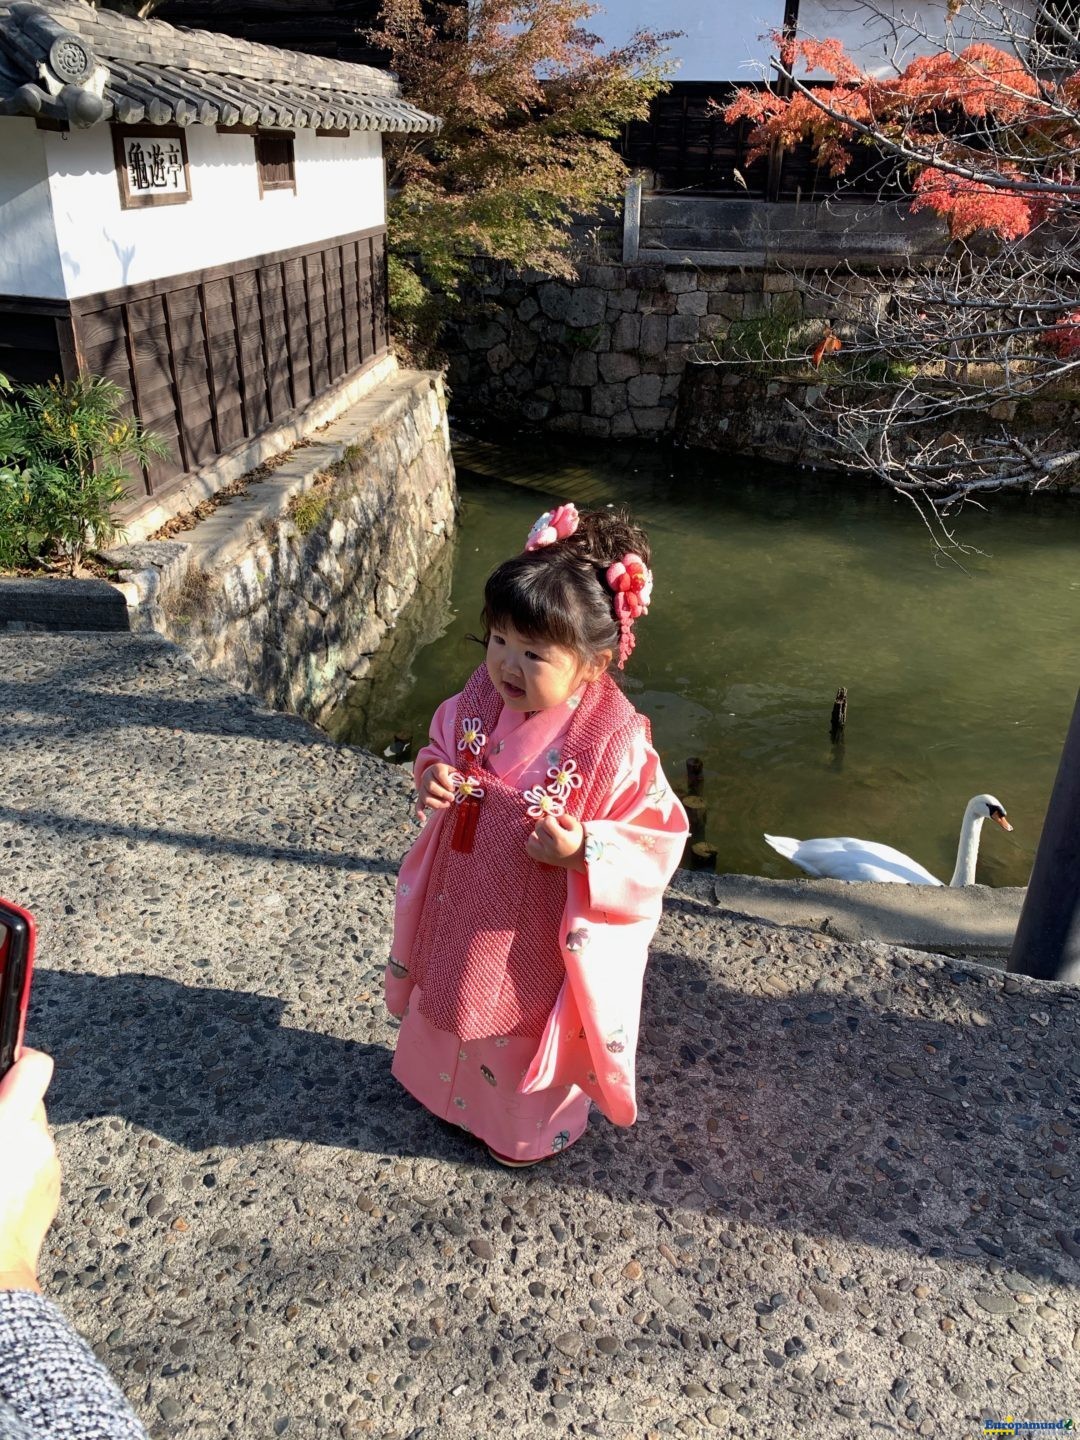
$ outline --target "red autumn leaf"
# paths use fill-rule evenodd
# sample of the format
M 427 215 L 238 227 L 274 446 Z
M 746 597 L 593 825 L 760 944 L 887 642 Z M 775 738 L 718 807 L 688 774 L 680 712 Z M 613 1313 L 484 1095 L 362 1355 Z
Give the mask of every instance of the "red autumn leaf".
M 843 347 L 840 339 L 830 331 L 815 345 L 810 353 L 811 362 L 815 369 L 819 368 L 825 356 L 839 351 Z

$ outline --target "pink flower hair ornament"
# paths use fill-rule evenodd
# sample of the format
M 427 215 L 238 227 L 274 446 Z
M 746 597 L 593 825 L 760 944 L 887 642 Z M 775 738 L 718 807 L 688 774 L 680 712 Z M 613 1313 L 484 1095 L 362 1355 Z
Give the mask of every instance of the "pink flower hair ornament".
M 578 512 L 574 503 L 565 503 L 539 517 L 530 530 L 525 547 L 528 553 L 568 538 L 578 530 L 579 520 Z
M 636 644 L 632 628 L 635 621 L 648 612 L 653 586 L 653 576 L 643 559 L 635 553 L 629 552 L 609 567 L 605 576 L 607 585 L 613 592 L 615 613 L 620 625 L 620 640 L 618 668 L 623 669 Z

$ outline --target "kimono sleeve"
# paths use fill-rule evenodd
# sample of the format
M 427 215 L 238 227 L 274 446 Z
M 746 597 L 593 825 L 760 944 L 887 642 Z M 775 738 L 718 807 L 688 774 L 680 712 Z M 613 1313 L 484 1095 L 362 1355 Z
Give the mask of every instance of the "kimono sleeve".
M 585 858 L 590 910 L 601 912 L 606 921 L 658 918 L 664 890 L 682 857 L 689 828 L 685 810 L 668 785 L 658 755 L 642 734 L 635 739 L 625 766 L 600 817 L 585 823 Z
M 585 822 L 585 874 L 568 871 L 563 950 L 566 979 L 539 1046 L 519 1087 L 525 1094 L 562 1085 L 576 1085 L 591 1097 L 608 1119 L 620 1126 L 633 1124 L 637 1114 L 635 1066 L 643 980 L 649 945 L 659 919 L 666 885 L 679 862 L 689 827 L 683 808 L 668 786 L 657 755 L 641 732 L 629 744 L 627 757 L 599 817 Z
M 436 711 L 430 724 L 428 742 L 418 751 L 413 768 L 414 783 L 418 786 L 424 770 L 434 763 L 456 764 L 458 759 L 455 730 L 458 695 L 454 695 L 443 702 Z
M 391 954 L 384 976 L 384 993 L 387 1009 L 399 1018 L 403 1013 L 414 985 L 410 969 L 410 960 L 434 854 L 434 847 L 437 831 L 430 818 L 401 864 L 396 890 L 394 926 Z M 436 762 L 454 763 L 456 709 L 459 698 L 455 695 L 442 703 L 432 719 L 428 742 L 418 752 L 414 767 L 414 780 L 418 784 L 425 768 Z

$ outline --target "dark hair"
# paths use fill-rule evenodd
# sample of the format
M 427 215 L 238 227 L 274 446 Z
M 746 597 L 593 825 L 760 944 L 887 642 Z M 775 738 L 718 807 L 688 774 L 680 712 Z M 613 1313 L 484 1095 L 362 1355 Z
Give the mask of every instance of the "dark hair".
M 499 566 L 486 582 L 482 617 L 485 641 L 500 624 L 507 624 L 526 638 L 545 639 L 573 651 L 586 662 L 606 649 L 618 656 L 620 629 L 614 610 L 614 597 L 605 580 L 606 569 L 631 551 L 650 564 L 650 545 L 646 534 L 623 509 L 607 509 L 581 512 L 577 531 L 570 537 L 533 551 L 520 553 Z

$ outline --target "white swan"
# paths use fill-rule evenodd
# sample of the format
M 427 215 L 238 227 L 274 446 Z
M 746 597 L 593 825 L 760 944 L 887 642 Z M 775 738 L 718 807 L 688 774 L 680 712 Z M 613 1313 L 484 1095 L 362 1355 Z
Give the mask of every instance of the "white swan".
M 764 838 L 773 849 L 815 878 L 935 885 L 943 883 L 917 862 L 901 852 L 879 843 L 846 837 L 817 838 L 804 841 L 766 834 Z M 990 818 L 1008 832 L 1013 829 L 1000 802 L 989 793 L 972 797 L 966 806 L 960 834 L 955 868 L 949 884 L 953 887 L 974 885 L 981 831 L 984 820 Z

